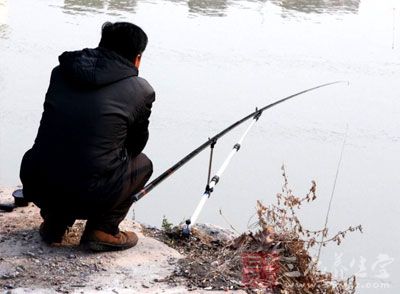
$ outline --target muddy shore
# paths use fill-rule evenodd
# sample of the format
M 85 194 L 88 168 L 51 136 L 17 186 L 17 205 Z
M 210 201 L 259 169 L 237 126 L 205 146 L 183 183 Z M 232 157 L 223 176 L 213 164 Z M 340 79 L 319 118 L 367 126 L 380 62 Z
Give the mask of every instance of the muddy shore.
M 137 233 L 140 239 L 137 246 L 129 250 L 117 252 L 101 253 L 94 253 L 86 251 L 79 246 L 79 239 L 84 226 L 84 221 L 78 221 L 69 232 L 62 245 L 58 247 L 50 247 L 41 241 L 38 231 L 41 220 L 38 208 L 31 204 L 27 207 L 18 208 L 11 212 L 0 212 L 0 292 L 5 293 L 145 293 L 183 293 L 188 292 L 184 285 L 172 285 L 164 281 L 174 270 L 179 259 L 183 257 L 178 251 L 153 238 L 142 235 L 142 226 L 129 220 L 125 220 L 120 226 L 124 229 L 132 229 Z M 0 203 L 12 203 L 12 188 L 0 188 Z M 202 290 L 193 290 L 192 293 L 211 292 Z
M 218 292 L 307 294 L 311 293 L 354 294 L 357 286 L 356 276 L 351 276 L 344 279 L 338 279 L 328 272 L 322 272 L 308 250 L 318 244 L 317 238 L 324 233 L 327 240 L 320 244 L 325 245 L 330 242 L 339 245 L 348 234 L 357 231 L 362 232 L 362 226 L 350 227 L 334 235 L 328 236 L 325 230 L 317 231 L 310 231 L 302 225 L 296 214 L 300 206 L 315 200 L 315 181 L 306 197 L 294 196 L 286 183 L 283 187 L 283 193 L 277 193 L 277 205 L 263 205 L 259 200 L 256 207 L 258 222 L 254 229 L 239 235 L 233 231 L 210 225 L 197 225 L 192 228 L 190 236 L 183 236 L 181 226 L 175 226 L 164 219 L 162 225 L 162 230 L 126 220 L 120 225 L 121 229 L 136 231 L 139 237 L 138 245 L 128 250 L 116 252 L 98 253 L 89 252 L 78 245 L 85 223 L 78 220 L 64 237 L 63 244 L 55 246 L 48 246 L 41 241 L 38 231 L 41 220 L 38 208 L 31 204 L 26 207 L 18 208 L 11 212 L 0 212 L 0 291 L 7 294 L 18 293 L 188 293 L 214 293 Z M 12 189 L 0 189 L 0 203 L 12 203 Z

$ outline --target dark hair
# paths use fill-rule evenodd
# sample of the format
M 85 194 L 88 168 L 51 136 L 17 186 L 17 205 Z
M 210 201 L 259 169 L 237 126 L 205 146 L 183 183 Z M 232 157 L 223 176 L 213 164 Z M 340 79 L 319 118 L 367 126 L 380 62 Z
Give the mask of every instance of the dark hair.
M 102 34 L 99 46 L 100 47 L 106 48 L 115 52 L 131 61 L 133 61 L 136 56 L 143 53 L 147 45 L 148 38 L 144 31 L 139 27 L 131 23 L 125 22 L 115 22 L 117 23 L 105 22 L 102 27 Z

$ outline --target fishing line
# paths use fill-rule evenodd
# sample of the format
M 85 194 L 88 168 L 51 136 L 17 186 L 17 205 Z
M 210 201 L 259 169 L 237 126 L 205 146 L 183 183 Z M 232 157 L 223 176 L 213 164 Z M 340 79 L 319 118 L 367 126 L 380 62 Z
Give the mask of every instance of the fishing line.
M 343 140 L 343 144 L 341 150 L 340 156 L 334 180 L 333 188 L 331 194 L 327 212 L 325 220 L 324 228 L 322 233 L 321 242 L 319 248 L 316 262 L 318 262 L 320 257 L 320 255 L 324 240 L 324 235 L 327 228 L 332 203 L 336 187 L 338 177 L 342 161 L 344 150 L 346 143 L 348 135 L 348 125 L 346 125 L 346 130 L 345 135 Z
M 393 22 L 392 37 L 392 49 L 396 48 L 395 47 L 395 15 L 396 17 L 395 12 L 395 8 L 393 8 Z

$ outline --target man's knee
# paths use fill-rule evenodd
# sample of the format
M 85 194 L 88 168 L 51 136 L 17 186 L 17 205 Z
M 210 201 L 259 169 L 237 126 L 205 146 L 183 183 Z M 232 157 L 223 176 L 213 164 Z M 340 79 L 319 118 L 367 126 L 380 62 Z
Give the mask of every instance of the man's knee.
M 145 156 L 146 160 L 146 168 L 147 166 L 146 170 L 147 172 L 146 174 L 148 179 L 150 178 L 153 172 L 153 164 L 151 160 L 144 154 L 143 155 Z
M 148 158 L 146 154 L 142 153 L 140 153 L 135 159 L 137 162 L 137 166 L 139 166 L 141 170 L 142 169 L 146 179 L 149 179 L 151 176 L 153 172 L 153 165 L 152 161 Z

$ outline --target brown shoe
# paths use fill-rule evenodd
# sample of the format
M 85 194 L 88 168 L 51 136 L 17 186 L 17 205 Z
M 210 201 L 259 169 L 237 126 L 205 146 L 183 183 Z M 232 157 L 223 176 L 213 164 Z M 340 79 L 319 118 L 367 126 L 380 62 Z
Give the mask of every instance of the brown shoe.
M 138 240 L 138 236 L 134 232 L 124 231 L 120 231 L 118 234 L 114 235 L 106 233 L 100 230 L 96 230 L 86 231 L 86 229 L 81 238 L 81 244 L 91 250 L 96 251 L 109 251 L 124 250 L 133 247 L 137 244 Z

